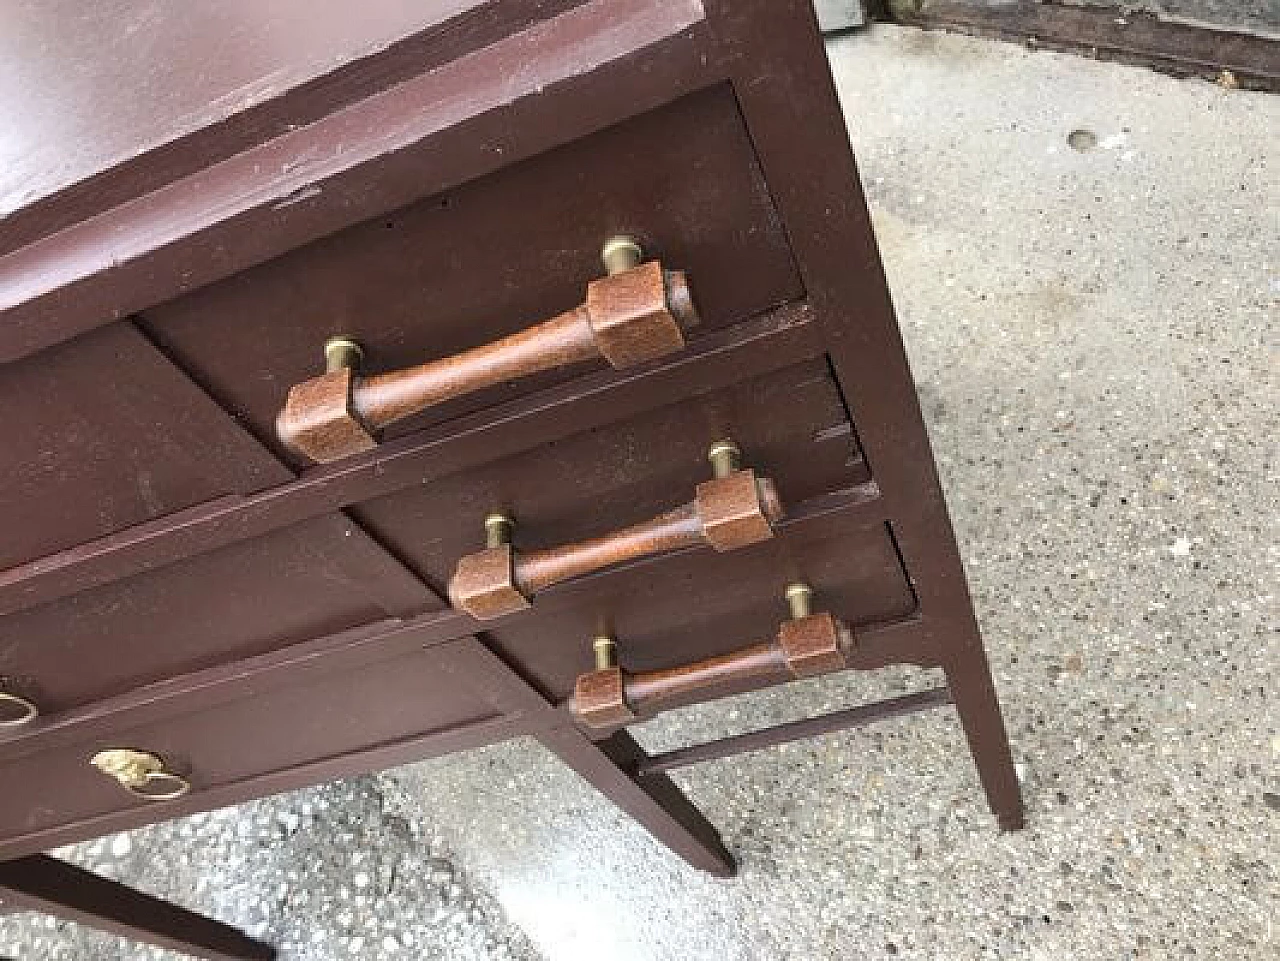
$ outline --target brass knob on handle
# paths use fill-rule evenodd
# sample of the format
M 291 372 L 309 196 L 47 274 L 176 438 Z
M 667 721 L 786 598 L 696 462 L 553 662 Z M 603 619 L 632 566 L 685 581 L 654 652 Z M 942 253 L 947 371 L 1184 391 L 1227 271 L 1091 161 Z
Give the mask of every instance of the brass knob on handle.
M 802 583 L 792 583 L 785 590 L 784 595 L 789 607 L 792 619 L 797 621 L 812 614 L 811 603 L 814 592 L 809 585 Z
M 723 439 L 711 445 L 707 454 L 707 459 L 711 464 L 714 477 L 719 478 L 728 477 L 740 468 L 741 458 L 741 450 L 735 442 L 729 439 Z
M 0 691 L 0 730 L 20 727 L 39 717 L 39 711 L 36 705 L 27 699 L 14 694 Z
M 191 785 L 188 780 L 165 769 L 164 762 L 154 754 L 132 749 L 110 749 L 99 752 L 89 762 L 103 773 L 111 777 L 133 795 L 148 801 L 165 801 L 182 797 L 190 791 Z
M 491 549 L 510 544 L 514 522 L 510 516 L 500 513 L 492 513 L 485 517 L 484 525 L 486 533 L 486 547 Z
M 630 235 L 616 235 L 605 242 L 601 251 L 601 258 L 607 274 L 612 275 L 619 274 L 638 266 L 643 262 L 643 250 L 638 240 Z
M 606 670 L 617 666 L 616 641 L 610 636 L 600 636 L 593 639 L 593 650 L 597 670 Z
M 337 336 L 329 339 L 324 346 L 325 367 L 326 373 L 333 373 L 344 370 L 358 371 L 363 357 L 363 350 L 357 342 L 346 336 Z

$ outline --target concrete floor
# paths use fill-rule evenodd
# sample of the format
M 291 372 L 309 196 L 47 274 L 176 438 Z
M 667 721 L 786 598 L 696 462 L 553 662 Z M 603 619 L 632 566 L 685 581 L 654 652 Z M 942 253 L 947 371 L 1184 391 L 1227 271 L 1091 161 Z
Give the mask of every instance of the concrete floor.
M 1280 713 L 1277 709 L 1277 413 L 1275 308 L 1280 289 L 1280 188 L 1266 156 L 1280 139 L 1280 99 L 1012 46 L 880 26 L 832 43 L 831 53 L 1024 781 L 1031 826 L 1015 836 L 996 833 L 949 709 L 693 770 L 678 777 L 743 862 L 740 879 L 720 882 L 689 871 L 534 745 L 515 743 L 104 840 L 65 852 L 74 860 L 244 925 L 284 946 L 285 959 L 549 959 L 553 961 L 814 961 L 861 958 L 1274 958 L 1280 830 Z M 877 676 L 829 678 L 678 714 L 642 731 L 646 744 L 661 747 L 926 685 L 923 671 L 894 670 Z M 0 954 L 35 959 L 171 958 L 42 918 L 0 919 Z

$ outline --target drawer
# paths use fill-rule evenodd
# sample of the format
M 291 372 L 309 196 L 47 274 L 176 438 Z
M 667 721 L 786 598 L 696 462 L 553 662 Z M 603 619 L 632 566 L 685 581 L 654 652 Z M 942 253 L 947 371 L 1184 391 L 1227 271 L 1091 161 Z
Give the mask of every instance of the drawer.
M 45 718 L 168 677 L 375 621 L 444 605 L 344 517 L 323 517 L 305 523 L 0 618 L 0 689 L 31 700 Z
M 0 407 L 5 417 L 5 445 L 0 467 L 0 571 L 226 494 L 248 493 L 289 480 L 292 474 L 256 442 L 129 323 L 114 324 L 18 361 L 0 365 Z
M 373 748 L 387 749 L 410 738 L 416 740 L 405 760 L 459 747 L 459 738 L 482 742 L 506 732 L 501 711 L 441 663 L 476 640 L 465 639 L 341 670 L 309 675 L 305 683 L 261 691 L 250 678 L 241 683 L 240 697 L 211 708 L 138 727 L 121 727 L 76 744 L 0 763 L 0 856 L 6 855 L 5 845 L 67 825 L 136 812 L 140 822 L 222 805 L 244 797 L 257 796 L 335 776 L 330 767 L 312 777 L 308 765 L 324 766 L 351 754 Z M 162 759 L 166 769 L 189 781 L 190 795 L 172 803 L 139 799 L 89 763 L 98 751 L 120 748 L 144 751 Z M 265 788 L 251 782 L 266 774 L 275 779 Z M 350 763 L 346 775 L 363 769 L 358 760 Z M 90 837 L 119 824 L 86 831 Z
M 785 504 L 796 505 L 812 497 L 863 483 L 869 476 L 827 363 L 820 359 L 791 366 L 470 470 L 367 502 L 351 510 L 360 527 L 340 516 L 324 517 L 256 539 L 235 544 L 0 618 L 0 686 L 37 704 L 47 717 L 159 680 L 385 618 L 441 609 L 446 585 L 459 559 L 482 545 L 484 515 L 499 507 L 517 517 L 519 543 L 550 546 L 609 532 L 687 501 L 709 473 L 706 454 L 709 443 L 730 435 L 742 446 L 748 464 L 774 479 Z
M 776 537 L 740 551 L 721 553 L 700 548 L 633 565 L 604 577 L 590 577 L 546 591 L 534 601 L 535 616 L 493 622 L 485 636 L 498 652 L 549 698 L 559 702 L 571 695 L 576 676 L 593 668 L 592 638 L 604 632 L 616 637 L 620 663 L 630 671 L 649 671 L 676 667 L 772 638 L 787 611 L 783 596 L 786 585 L 800 581 L 814 588 L 814 610 L 832 613 L 853 628 L 898 620 L 916 613 L 917 602 L 888 525 L 860 522 L 854 514 L 834 514 L 784 527 Z
M 610 236 L 625 231 L 643 240 L 646 255 L 687 273 L 702 321 L 692 338 L 751 316 L 804 293 L 790 249 L 730 87 L 721 84 L 377 218 L 308 244 L 256 267 L 144 312 L 140 320 L 153 339 L 262 439 L 273 439 L 274 422 L 290 387 L 316 375 L 323 366 L 322 347 L 330 336 L 348 334 L 363 345 L 367 371 L 391 370 L 454 354 L 520 330 L 581 303 L 587 283 L 601 275 L 600 245 Z M 584 363 L 489 388 L 443 404 L 387 429 L 388 438 L 523 394 L 601 365 Z
M 732 438 L 743 450 L 744 464 L 773 479 L 785 506 L 794 506 L 816 496 L 862 484 L 869 477 L 839 393 L 825 360 L 817 359 L 787 367 L 495 461 L 478 468 L 366 502 L 352 511 L 362 525 L 442 595 L 460 558 L 485 546 L 484 516 L 497 510 L 514 517 L 516 548 L 549 547 L 609 533 L 692 500 L 697 484 L 709 478 L 708 446 L 724 437 Z

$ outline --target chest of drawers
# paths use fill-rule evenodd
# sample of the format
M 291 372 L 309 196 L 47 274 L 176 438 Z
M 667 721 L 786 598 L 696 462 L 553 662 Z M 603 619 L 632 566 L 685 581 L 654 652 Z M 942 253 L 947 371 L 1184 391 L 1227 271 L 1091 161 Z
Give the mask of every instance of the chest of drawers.
M 174 29 L 150 80 L 176 84 L 147 114 L 108 89 L 53 91 L 108 115 L 100 141 L 69 124 L 65 168 L 15 165 L 0 183 L 0 402 L 5 414 L 0 603 L 0 896 L 58 911 L 40 850 L 108 832 L 521 734 L 537 738 L 696 867 L 726 874 L 734 865 L 714 830 L 662 773 L 675 766 L 954 701 L 993 809 L 1005 829 L 1023 818 L 1005 734 L 829 74 L 808 1 L 713 0 L 428 3 L 411 24 L 395 4 L 374 3 L 359 28 L 343 13 L 284 8 L 319 21 L 306 41 L 282 39 L 276 13 L 242 11 L 237 36 L 274 39 L 275 51 L 246 50 L 243 77 L 219 61 L 215 35 Z M 942 667 L 946 689 L 650 758 L 624 729 L 655 711 L 825 671 L 899 663 Z M 195 90 L 182 63 L 205 64 L 227 92 Z M 27 24 L 72 45 L 77 22 Z

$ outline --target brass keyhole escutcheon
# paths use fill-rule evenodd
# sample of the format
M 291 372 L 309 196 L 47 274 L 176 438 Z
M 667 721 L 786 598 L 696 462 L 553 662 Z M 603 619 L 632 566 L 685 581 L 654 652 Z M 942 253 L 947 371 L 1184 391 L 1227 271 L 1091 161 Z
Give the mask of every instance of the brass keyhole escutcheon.
M 0 691 L 0 730 L 20 727 L 30 722 L 39 716 L 39 711 L 35 704 L 25 698 L 13 694 Z
M 111 777 L 133 795 L 148 801 L 163 801 L 176 799 L 188 793 L 191 788 L 190 782 L 178 775 L 166 770 L 163 761 L 154 754 L 131 749 L 110 749 L 99 752 L 91 760 L 91 764 L 103 773 Z

